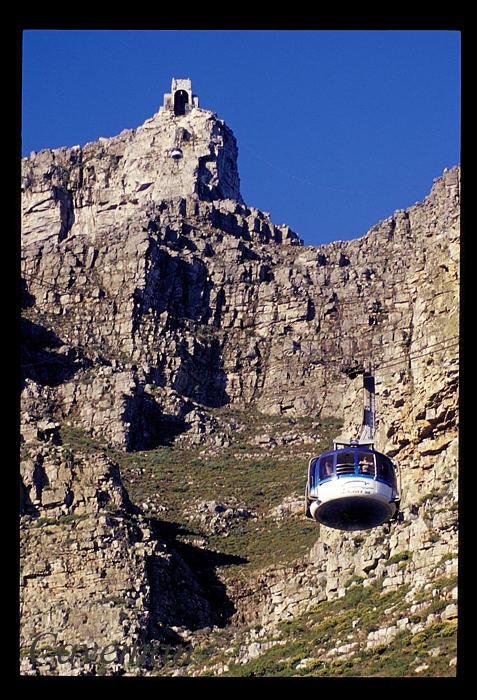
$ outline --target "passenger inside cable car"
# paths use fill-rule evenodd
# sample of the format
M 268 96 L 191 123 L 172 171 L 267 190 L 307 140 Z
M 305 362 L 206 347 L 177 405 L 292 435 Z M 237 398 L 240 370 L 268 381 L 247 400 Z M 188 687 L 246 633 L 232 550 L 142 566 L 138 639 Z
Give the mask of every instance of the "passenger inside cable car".
M 395 475 L 394 470 L 390 461 L 386 456 L 376 452 L 366 451 L 360 451 L 356 450 L 340 450 L 330 454 L 323 455 L 312 460 L 310 472 L 310 484 L 311 490 L 320 483 L 334 476 L 338 477 L 356 474 L 368 476 L 385 482 L 390 485 L 395 486 Z M 336 468 L 334 464 L 336 460 Z
M 358 458 L 358 473 L 366 475 L 375 476 L 375 469 L 373 455 L 369 453 L 359 453 Z
M 319 480 L 323 480 L 332 476 L 333 476 L 333 458 L 329 456 L 321 459 L 320 461 L 319 474 Z
M 317 486 L 319 482 L 326 480 L 333 476 L 333 455 L 329 455 L 321 458 L 316 458 L 312 461 L 310 471 L 311 481 L 310 486 L 312 490 Z
M 396 486 L 396 476 L 392 462 L 388 457 L 368 447 L 351 445 L 344 448 L 336 448 L 310 460 L 309 467 L 309 479 L 306 491 L 306 515 L 329 527 L 345 530 L 369 529 L 378 525 L 395 516 L 399 508 L 399 496 Z
M 393 488 L 396 484 L 396 480 L 394 470 L 391 463 L 389 459 L 383 455 L 376 455 L 377 459 L 377 478 L 393 486 Z

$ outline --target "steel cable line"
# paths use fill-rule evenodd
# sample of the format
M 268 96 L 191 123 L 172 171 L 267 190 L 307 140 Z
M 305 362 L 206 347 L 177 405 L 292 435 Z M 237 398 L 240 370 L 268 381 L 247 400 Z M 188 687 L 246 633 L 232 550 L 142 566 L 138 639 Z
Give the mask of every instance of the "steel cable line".
M 453 339 L 449 338 L 444 340 L 439 343 L 429 346 L 435 348 L 431 351 L 412 355 L 401 355 L 394 358 L 389 362 L 378 364 L 374 362 L 372 364 L 374 372 L 381 374 L 391 374 L 396 371 L 389 368 L 398 366 L 404 362 L 412 362 L 423 357 L 435 354 L 439 352 L 444 352 L 460 345 L 460 341 L 450 342 Z M 342 364 L 342 359 L 340 360 L 325 360 L 318 363 L 321 366 L 334 366 L 336 369 L 336 366 Z M 358 366 L 356 369 L 356 374 L 359 374 L 365 371 L 364 367 L 358 370 Z M 344 369 L 339 372 L 345 373 Z M 435 347 L 441 345 L 444 347 Z
M 376 330 L 376 335 L 380 336 L 402 332 L 410 331 L 415 329 L 415 325 L 411 324 L 404 326 L 397 326 L 393 328 L 378 329 L 376 326 L 371 326 Z M 421 336 L 417 338 L 407 338 L 400 342 L 395 341 L 389 342 L 382 341 L 372 345 L 371 350 L 375 347 L 380 349 L 392 345 L 395 347 L 403 346 L 408 346 L 410 342 L 417 342 L 425 336 Z M 343 329 L 340 327 L 340 332 L 335 335 L 328 335 L 323 338 L 323 342 L 327 343 L 337 341 L 340 346 L 344 342 L 356 339 L 356 334 L 348 336 L 344 335 Z M 43 286 L 58 292 L 70 293 L 74 290 L 59 287 L 55 284 L 35 280 L 36 283 Z M 317 362 L 321 365 L 333 365 L 340 364 L 343 360 L 343 358 L 339 360 L 322 360 Z M 343 300 L 329 300 L 330 302 L 335 301 L 339 309 L 351 303 L 350 298 Z M 438 295 L 452 292 L 455 290 L 443 290 L 421 302 L 431 301 Z M 438 342 L 433 345 L 439 345 L 459 337 L 456 335 Z M 45 363 L 42 362 L 38 363 L 32 363 L 21 365 L 25 367 L 38 365 Z M 361 302 L 366 302 L 366 297 L 354 297 L 353 300 L 356 299 Z M 382 313 L 388 313 L 385 309 L 380 309 L 373 312 L 377 314 Z M 26 272 L 23 278 L 33 280 L 33 277 Z M 389 362 L 379 366 L 384 367 L 393 366 Z M 393 360 L 393 364 L 399 364 L 401 359 Z M 398 358 L 405 358 L 409 356 L 407 355 L 398 356 Z M 97 296 L 88 298 L 97 300 Z
M 401 364 L 402 361 L 406 360 L 410 362 L 423 357 L 431 355 L 438 352 L 443 352 L 460 345 L 460 341 L 456 339 L 456 342 L 450 342 L 450 341 L 460 337 L 458 336 L 453 336 L 429 346 L 434 348 L 438 345 L 445 345 L 439 349 L 435 349 L 430 352 L 424 352 L 414 355 L 404 355 L 394 358 L 392 362 L 388 362 L 375 366 L 375 370 L 386 369 Z M 429 348 L 423 348 L 427 350 Z
M 352 296 L 354 297 L 345 297 L 344 299 L 332 298 L 322 301 L 321 308 L 328 304 L 335 303 L 339 309 L 349 306 L 355 307 L 357 302 L 370 305 L 378 303 L 383 303 L 378 299 L 366 299 L 366 297 Z M 68 288 L 62 287 L 54 283 L 36 280 L 30 275 L 24 272 L 23 278 L 33 281 L 40 286 L 50 289 L 58 293 L 70 294 L 73 293 L 84 293 L 79 290 L 74 290 L 72 287 Z M 389 313 L 390 309 L 385 306 L 381 306 L 375 309 L 371 308 L 366 308 L 366 313 L 379 315 Z M 443 290 L 432 296 L 424 299 L 420 299 L 420 302 L 425 303 L 433 300 L 436 296 L 449 293 L 454 293 L 453 289 Z M 98 297 L 89 296 L 85 296 L 85 298 L 94 299 Z M 106 296 L 108 294 L 103 290 Z M 28 289 L 24 290 L 29 293 Z M 411 328 L 412 326 L 407 327 Z
M 42 280 L 36 280 L 33 276 L 26 273 L 21 273 L 24 280 L 29 280 L 38 286 L 46 288 L 58 293 L 66 294 L 79 293 L 83 294 L 84 298 L 89 299 L 98 299 L 90 295 L 85 295 L 80 288 L 76 290 L 72 288 L 76 281 L 76 280 L 73 281 L 72 286 L 68 288 L 59 286 L 57 283 L 53 283 Z M 29 289 L 24 290 L 20 290 L 30 293 Z M 107 294 L 104 289 L 105 297 Z
M 391 366 L 394 364 L 399 364 L 400 358 L 412 360 L 422 356 L 421 354 L 412 355 L 406 354 L 397 356 L 390 361 L 385 362 L 378 365 L 373 364 L 374 367 L 386 367 Z M 440 345 L 444 345 L 459 338 L 459 335 L 454 335 L 427 346 L 424 349 L 432 348 Z M 339 364 L 344 360 L 340 359 L 336 359 L 332 360 L 325 360 L 319 361 L 319 365 L 334 365 Z M 394 345 L 394 343 L 382 344 L 380 347 Z M 451 344 L 452 346 L 459 345 L 459 341 Z M 444 350 L 448 348 L 441 348 Z M 425 354 L 431 354 L 430 352 Z
M 409 337 L 400 341 L 383 341 L 381 337 L 391 334 L 410 331 L 416 328 L 414 324 L 403 326 L 397 326 L 393 328 L 378 329 L 374 326 L 376 335 L 370 340 L 378 339 L 377 343 L 371 343 L 371 351 L 374 349 L 381 349 L 390 346 L 401 347 L 409 346 L 410 343 L 415 343 L 425 337 L 425 334 L 418 337 Z M 323 344 L 335 343 L 339 346 L 348 341 L 352 341 L 356 340 L 356 333 L 347 335 L 342 332 L 334 335 L 324 335 L 322 341 Z M 329 364 L 337 364 L 343 360 L 322 360 L 318 362 L 320 365 Z M 40 314 L 43 312 L 38 310 Z
M 344 194 L 363 195 L 365 192 L 369 194 L 376 194 L 376 191 L 368 188 L 361 190 L 339 187 L 335 187 L 328 185 L 324 185 L 296 175 L 287 168 L 274 164 L 262 155 L 258 154 L 257 150 L 251 148 L 244 143 L 240 147 L 247 151 L 257 160 L 262 162 L 272 170 L 285 175 L 291 179 L 311 187 L 315 190 L 319 189 L 319 190 L 339 192 Z
M 455 335 L 427 346 L 425 349 L 434 348 L 431 352 L 425 352 L 413 355 L 406 354 L 392 358 L 392 361 L 376 364 L 372 361 L 373 371 L 377 371 L 381 374 L 382 370 L 401 364 L 402 361 L 406 361 L 410 362 L 423 357 L 431 355 L 437 352 L 443 352 L 447 350 L 460 345 L 460 341 L 452 342 L 451 341 L 458 339 L 459 335 Z M 336 359 L 334 360 L 325 360 L 317 362 L 321 366 L 335 366 L 342 363 L 343 359 Z M 21 367 L 32 367 L 46 364 L 46 361 L 42 361 L 35 363 L 25 363 L 21 364 Z M 445 346 L 435 350 L 436 347 L 441 345 Z

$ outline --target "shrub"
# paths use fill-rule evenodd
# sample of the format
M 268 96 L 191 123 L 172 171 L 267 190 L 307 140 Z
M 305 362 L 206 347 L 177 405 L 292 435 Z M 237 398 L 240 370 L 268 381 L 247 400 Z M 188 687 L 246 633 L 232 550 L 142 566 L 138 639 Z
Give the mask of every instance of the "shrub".
M 395 554 L 392 556 L 385 562 L 385 566 L 389 566 L 397 563 L 410 561 L 412 557 L 412 552 L 408 551 L 404 551 Z

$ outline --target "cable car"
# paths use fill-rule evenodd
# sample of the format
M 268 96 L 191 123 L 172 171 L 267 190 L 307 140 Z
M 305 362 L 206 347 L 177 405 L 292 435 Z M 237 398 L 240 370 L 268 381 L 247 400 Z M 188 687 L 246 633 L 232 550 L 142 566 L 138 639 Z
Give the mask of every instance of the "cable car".
M 183 153 L 181 149 L 177 147 L 171 149 L 169 153 L 170 157 L 174 159 L 174 160 L 178 160 L 182 158 L 183 157 Z
M 306 516 L 312 518 L 328 527 L 348 531 L 370 529 L 397 517 L 400 499 L 397 486 L 396 469 L 388 457 L 374 449 L 373 443 L 358 440 L 347 442 L 334 442 L 334 448 L 310 460 L 305 497 L 306 501 Z

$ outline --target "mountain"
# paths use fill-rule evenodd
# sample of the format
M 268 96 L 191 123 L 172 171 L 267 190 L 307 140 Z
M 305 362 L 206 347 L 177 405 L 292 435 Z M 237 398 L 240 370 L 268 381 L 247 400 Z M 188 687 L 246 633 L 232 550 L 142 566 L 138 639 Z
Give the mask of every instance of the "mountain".
M 189 80 L 175 80 L 158 113 L 136 129 L 86 145 L 33 153 L 22 161 L 22 207 L 21 600 L 21 670 L 27 674 L 127 674 L 336 675 L 377 675 L 454 675 L 456 671 L 458 507 L 460 168 L 454 167 L 435 180 L 427 199 L 379 223 L 359 239 L 306 247 L 295 232 L 242 201 L 237 164 L 237 144 L 231 131 L 215 113 L 200 108 Z M 304 520 L 303 497 L 308 459 L 328 446 L 339 431 L 350 439 L 359 433 L 363 410 L 363 377 L 369 371 L 375 378 L 377 427 L 375 445 L 399 466 L 402 511 L 398 520 L 359 534 L 320 528 Z M 383 647 L 408 643 L 411 652 L 395 666 L 382 660 Z M 210 650 L 235 648 L 224 661 Z M 252 545 L 265 537 L 269 543 L 256 552 Z M 363 663 L 379 652 L 381 665 Z M 343 613 L 363 613 L 345 623 Z M 295 656 L 284 653 L 292 639 Z

